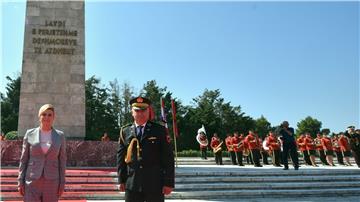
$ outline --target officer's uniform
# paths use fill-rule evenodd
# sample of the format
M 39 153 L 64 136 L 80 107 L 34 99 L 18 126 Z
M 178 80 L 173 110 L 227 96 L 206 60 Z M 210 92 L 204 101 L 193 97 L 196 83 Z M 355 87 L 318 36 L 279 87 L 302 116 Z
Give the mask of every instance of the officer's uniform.
M 119 148 L 117 155 L 118 173 L 118 179 L 120 184 L 125 184 L 125 201 L 164 201 L 164 196 L 162 192 L 163 186 L 174 187 L 174 157 L 169 137 L 167 135 L 165 128 L 159 124 L 149 121 L 148 120 L 142 131 L 141 137 L 139 137 L 139 130 L 135 125 L 135 123 L 127 125 L 122 128 L 120 133 Z

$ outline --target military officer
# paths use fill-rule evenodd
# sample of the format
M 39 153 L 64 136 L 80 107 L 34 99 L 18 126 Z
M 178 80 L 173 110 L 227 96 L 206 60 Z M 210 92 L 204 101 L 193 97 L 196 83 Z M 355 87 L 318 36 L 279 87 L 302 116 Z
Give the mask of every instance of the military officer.
M 150 100 L 144 97 L 137 97 L 130 100 L 131 110 L 134 122 L 121 128 L 119 142 L 119 149 L 117 154 L 118 176 L 120 187 L 120 191 L 125 191 L 125 202 L 153 202 L 164 201 L 164 195 L 170 194 L 174 187 L 174 158 L 171 144 L 164 127 L 159 124 L 149 121 L 150 112 L 149 107 L 151 103 Z

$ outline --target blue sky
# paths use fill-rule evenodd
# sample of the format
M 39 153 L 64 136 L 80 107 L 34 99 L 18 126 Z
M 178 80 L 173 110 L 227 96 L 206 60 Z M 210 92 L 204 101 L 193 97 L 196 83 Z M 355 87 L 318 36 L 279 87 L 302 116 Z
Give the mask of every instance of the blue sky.
M 147 81 L 155 79 L 160 87 L 165 87 L 186 105 L 191 104 L 192 99 L 202 94 L 205 88 L 212 90 L 220 89 L 223 98 L 234 106 L 240 105 L 245 113 L 256 119 L 264 115 L 274 126 L 287 119 L 293 127 L 308 115 L 321 121 L 323 128 L 329 128 L 334 132 L 342 131 L 349 125 L 359 126 L 359 2 L 218 2 L 214 1 L 210 2 L 103 2 L 89 1 L 85 5 L 86 47 L 86 78 L 95 75 L 102 79 L 103 85 L 115 79 L 121 83 L 125 81 L 130 83 L 138 92 Z M 15 2 L 2 3 L 2 38 L 1 92 L 5 92 L 4 88 L 6 75 L 14 77 L 21 69 L 25 14 L 25 2 Z

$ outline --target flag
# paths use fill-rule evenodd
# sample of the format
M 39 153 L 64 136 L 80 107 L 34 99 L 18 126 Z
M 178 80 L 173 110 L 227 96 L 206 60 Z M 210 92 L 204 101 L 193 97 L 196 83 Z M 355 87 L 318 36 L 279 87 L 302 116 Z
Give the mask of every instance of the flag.
M 176 116 L 176 108 L 174 100 L 171 100 L 172 113 L 173 121 L 173 131 L 176 138 L 178 138 L 179 137 L 177 125 Z

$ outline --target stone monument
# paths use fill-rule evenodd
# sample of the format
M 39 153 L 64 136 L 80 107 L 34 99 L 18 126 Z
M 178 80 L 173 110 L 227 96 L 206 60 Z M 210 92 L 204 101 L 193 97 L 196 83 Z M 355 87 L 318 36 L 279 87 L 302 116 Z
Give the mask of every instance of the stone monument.
M 35 127 L 39 125 L 38 118 L 38 110 L 43 104 L 50 103 L 54 105 L 56 111 L 55 128 L 64 131 L 67 138 L 74 139 L 83 139 L 85 136 L 85 53 L 84 46 L 85 42 L 84 9 L 84 0 L 80 1 L 27 1 L 26 10 L 25 33 L 24 42 L 20 97 L 18 135 L 23 137 L 27 129 Z

